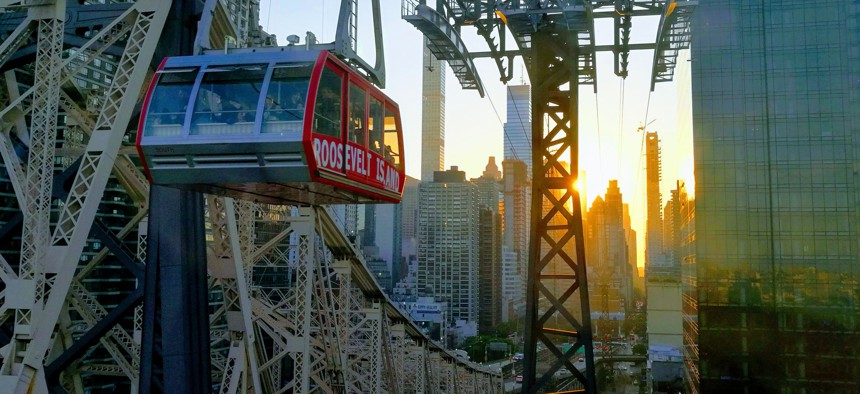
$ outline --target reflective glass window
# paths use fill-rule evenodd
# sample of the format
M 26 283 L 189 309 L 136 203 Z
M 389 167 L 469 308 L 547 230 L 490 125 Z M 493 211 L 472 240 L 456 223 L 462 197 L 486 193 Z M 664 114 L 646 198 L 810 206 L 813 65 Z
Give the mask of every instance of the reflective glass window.
M 349 91 L 349 110 L 348 137 L 350 142 L 363 146 L 365 142 L 366 126 L 365 128 L 366 116 L 366 92 L 356 85 L 351 83 Z
M 384 122 L 384 154 L 385 160 L 392 164 L 397 168 L 402 168 L 402 159 L 399 151 L 400 145 L 400 134 L 397 125 L 397 118 L 394 111 L 390 108 L 386 108 Z
M 341 115 L 342 85 L 342 76 L 325 66 L 321 75 L 315 104 L 314 115 L 314 132 L 335 137 L 340 137 L 341 133 Z
M 312 69 L 312 63 L 279 65 L 274 68 L 264 103 L 264 112 L 261 133 L 300 133 L 302 129 L 310 76 Z
M 156 86 L 150 99 L 144 129 L 144 136 L 181 136 L 184 121 L 189 99 L 197 74 L 196 68 L 177 70 L 166 70 L 161 72 Z
M 383 152 L 384 107 L 379 100 L 371 96 L 369 106 L 369 124 L 370 122 L 369 139 L 368 144 L 370 149 L 382 156 Z
M 192 118 L 190 134 L 195 135 L 225 135 L 248 134 L 253 133 L 256 111 L 265 74 L 266 65 L 247 65 L 234 67 L 219 67 L 206 70 L 196 98 Z

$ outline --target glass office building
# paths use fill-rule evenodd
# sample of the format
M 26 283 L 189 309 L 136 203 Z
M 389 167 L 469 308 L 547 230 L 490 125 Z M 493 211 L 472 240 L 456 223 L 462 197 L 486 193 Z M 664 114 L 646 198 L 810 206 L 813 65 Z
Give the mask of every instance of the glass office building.
M 700 0 L 693 26 L 692 73 L 696 211 L 695 234 L 695 265 L 685 265 L 685 275 L 697 279 L 697 324 L 687 324 L 685 335 L 698 338 L 695 368 L 687 368 L 691 393 L 860 393 L 860 157 L 860 33 L 858 0 L 770 0 Z
M 528 177 L 531 178 L 532 174 L 531 124 L 531 98 L 530 85 L 509 85 L 507 88 L 507 114 L 506 121 L 504 125 L 504 160 L 519 160 L 526 163 Z

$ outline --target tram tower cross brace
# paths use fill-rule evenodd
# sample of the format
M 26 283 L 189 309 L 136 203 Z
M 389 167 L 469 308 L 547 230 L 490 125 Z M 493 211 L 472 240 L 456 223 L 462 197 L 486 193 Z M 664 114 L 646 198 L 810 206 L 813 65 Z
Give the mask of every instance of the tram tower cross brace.
M 446 60 L 463 88 L 476 90 L 483 96 L 484 88 L 473 62 L 475 58 L 486 57 L 494 59 L 503 83 L 512 80 L 513 57 L 523 56 L 532 84 L 532 199 L 526 294 L 526 317 L 523 392 L 534 393 L 556 390 L 597 393 L 580 196 L 574 185 L 578 177 L 578 90 L 581 85 L 593 85 L 596 94 L 596 51 L 612 51 L 614 59 L 614 74 L 625 79 L 628 74 L 628 55 L 631 50 L 654 50 L 651 84 L 672 80 L 678 51 L 689 47 L 691 19 L 697 0 L 518 0 L 499 2 L 472 0 L 402 0 L 402 18 L 412 24 L 426 36 L 429 49 L 438 60 Z M 659 17 L 656 39 L 651 43 L 630 43 L 632 18 L 647 15 Z M 595 18 L 612 18 L 614 23 L 614 44 L 595 46 Z M 460 35 L 462 27 L 474 27 L 488 45 L 489 51 L 469 53 Z M 538 368 L 538 343 L 544 343 L 550 360 Z M 571 363 L 582 349 L 587 367 L 582 373 Z M 572 379 L 553 383 L 555 372 L 563 368 L 571 372 Z M 516 43 L 517 49 L 505 47 L 509 29 Z M 563 352 L 558 342 L 573 343 Z

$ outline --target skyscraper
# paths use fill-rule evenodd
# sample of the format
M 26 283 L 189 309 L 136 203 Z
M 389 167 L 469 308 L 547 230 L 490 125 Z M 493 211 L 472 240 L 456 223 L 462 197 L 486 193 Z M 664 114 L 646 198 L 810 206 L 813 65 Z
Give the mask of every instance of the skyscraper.
M 509 85 L 507 88 L 507 114 L 504 129 L 505 136 L 504 141 L 504 160 L 519 160 L 526 163 L 528 176 L 531 177 L 532 163 L 531 134 L 531 106 L 530 85 Z
M 445 129 L 445 62 L 435 58 L 427 47 L 427 40 L 425 37 L 423 51 L 422 86 L 422 145 L 421 180 L 427 182 L 433 181 L 434 171 L 442 171 L 444 167 Z
M 525 278 L 527 278 L 529 234 L 530 203 L 531 189 L 526 163 L 520 160 L 506 160 L 502 161 L 503 169 L 503 187 L 504 209 L 503 244 L 508 250 L 516 255 L 516 272 L 521 280 L 520 285 L 521 290 L 517 292 L 510 291 L 505 293 L 512 295 L 519 294 L 525 297 Z M 525 300 L 508 300 L 516 307 L 524 304 Z M 508 287 L 517 276 L 509 276 Z M 515 313 L 525 312 L 520 309 L 515 309 Z
M 662 205 L 662 198 L 660 190 L 661 172 L 661 162 L 659 142 L 658 137 L 656 132 L 647 132 L 645 138 L 646 162 L 646 203 L 647 207 L 646 211 L 647 215 L 646 240 L 646 266 L 653 264 L 659 264 L 662 259 L 663 240 L 662 237 L 662 219 L 661 215 Z
M 478 187 L 474 184 L 466 181 L 464 172 L 453 166 L 450 170 L 434 172 L 434 182 L 422 182 L 419 190 L 418 253 L 418 277 L 417 284 L 419 297 L 434 297 L 435 301 L 447 303 L 451 324 L 458 319 L 477 324 L 478 316 L 478 294 L 479 226 Z
M 502 228 L 500 209 L 501 191 L 501 174 L 495 162 L 495 157 L 491 156 L 481 177 L 470 180 L 478 187 L 479 223 L 480 228 L 479 239 L 479 311 L 478 331 L 482 333 L 492 333 L 495 326 L 501 322 L 502 302 L 502 252 L 501 248 Z
M 819 1 L 701 0 L 692 27 L 692 80 L 695 180 L 695 264 L 684 264 L 685 281 L 699 285 L 687 315 L 697 315 L 685 334 L 698 334 L 698 348 L 690 348 L 691 357 L 698 355 L 698 363 L 691 363 L 688 372 L 691 392 L 808 393 L 860 392 L 860 213 L 860 50 L 860 7 L 856 1 L 832 0 Z
M 629 215 L 624 215 L 624 206 L 617 180 L 610 180 L 605 196 L 596 198 L 588 212 L 584 227 L 591 308 L 594 317 L 598 319 L 598 334 L 603 334 L 605 329 L 617 330 L 618 322 L 609 323 L 608 319 L 621 320 L 632 307 L 633 280 L 635 260 L 628 255 L 636 250 L 628 245 L 628 240 L 635 240 L 635 232 L 629 227 Z
M 417 250 L 418 232 L 417 228 L 418 218 L 418 207 L 419 201 L 418 197 L 420 180 L 407 176 L 405 182 L 403 196 L 400 204 L 401 208 L 401 253 L 404 263 L 407 267 L 412 266 L 411 261 L 417 258 Z M 401 276 L 407 276 L 408 273 L 401 273 Z
M 479 332 L 488 334 L 494 332 L 495 327 L 501 322 L 502 296 L 502 276 L 500 219 L 500 215 L 491 208 L 481 205 L 479 209 L 479 266 L 478 279 L 479 289 L 478 328 Z
M 338 205 L 331 205 L 330 210 L 336 222 L 342 229 L 346 235 L 355 241 L 358 231 L 358 227 L 359 205 L 355 204 L 340 204 Z M 355 244 L 360 244 L 362 240 L 357 240 Z
M 608 262 L 617 277 L 617 282 L 625 303 L 623 310 L 628 311 L 632 306 L 632 270 L 630 266 L 629 250 L 627 245 L 628 241 L 628 235 L 625 231 L 625 219 L 623 197 L 617 180 L 610 180 L 605 196 L 605 226 L 607 245 L 607 254 Z

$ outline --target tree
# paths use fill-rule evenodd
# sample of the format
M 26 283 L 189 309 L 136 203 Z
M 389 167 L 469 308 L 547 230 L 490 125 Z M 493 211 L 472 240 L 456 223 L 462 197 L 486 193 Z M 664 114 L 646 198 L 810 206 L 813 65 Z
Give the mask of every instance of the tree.
M 602 387 L 604 390 L 614 383 L 614 370 L 608 367 L 604 364 L 602 364 L 597 367 L 596 374 L 596 379 L 599 387 Z
M 497 360 L 504 357 L 506 352 L 487 349 L 487 346 L 491 343 L 495 343 L 499 342 L 507 344 L 507 348 L 513 348 L 513 342 L 506 337 L 502 338 L 489 335 L 480 335 L 467 338 L 457 348 L 466 351 L 472 361 L 483 362 L 486 355 L 487 361 Z
M 633 346 L 632 351 L 633 355 L 644 355 L 647 353 L 647 349 L 645 345 L 640 343 Z
M 501 338 L 506 338 L 513 334 L 518 332 L 520 323 L 519 320 L 510 320 L 512 321 L 503 322 L 495 327 L 495 336 Z
M 646 334 L 646 327 L 647 323 L 646 318 L 646 314 L 641 312 L 635 312 L 628 315 L 623 322 L 622 329 L 625 334 L 633 333 L 643 338 Z

